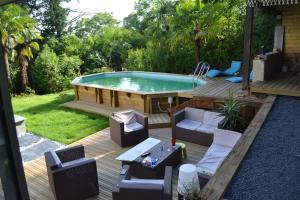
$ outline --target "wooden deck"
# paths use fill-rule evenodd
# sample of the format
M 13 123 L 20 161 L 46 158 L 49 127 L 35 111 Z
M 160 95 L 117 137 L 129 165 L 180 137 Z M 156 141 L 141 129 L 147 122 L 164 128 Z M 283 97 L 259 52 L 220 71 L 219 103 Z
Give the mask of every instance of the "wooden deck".
M 111 200 L 112 198 L 111 192 L 112 188 L 115 184 L 121 168 L 121 162 L 114 159 L 129 148 L 121 148 L 116 144 L 110 140 L 109 129 L 102 130 L 104 131 L 96 133 L 77 142 L 71 145 L 82 144 L 85 146 L 86 156 L 90 158 L 94 158 L 97 160 L 98 176 L 100 192 L 100 195 L 91 199 Z M 53 195 L 49 187 L 48 179 L 44 159 L 43 157 L 25 164 L 24 167 L 26 178 L 30 195 L 30 199 L 37 200 L 42 200 L 54 199 Z M 206 147 L 190 143 L 184 142 L 187 146 L 188 158 L 185 162 L 190 163 L 197 163 L 203 156 L 207 149 Z M 168 129 L 156 129 L 150 130 L 150 136 L 162 140 L 170 141 L 171 135 L 171 129 L 167 128 Z M 177 200 L 177 193 L 176 193 L 178 174 L 178 169 L 174 170 L 173 183 L 173 199 Z
M 114 108 L 109 106 L 91 103 L 83 101 L 70 101 L 72 102 L 68 102 L 61 105 L 62 106 L 87 112 L 89 112 L 98 114 L 109 117 L 112 113 L 117 111 L 126 110 L 126 108 L 116 107 Z M 168 114 L 166 113 L 160 113 L 158 114 L 145 114 L 148 116 L 149 128 L 163 128 L 170 127 L 170 118 Z
M 258 93 L 267 94 L 278 95 L 295 96 L 300 97 L 300 73 L 295 73 L 293 74 L 284 74 L 280 76 L 274 77 L 273 80 L 252 83 L 250 86 L 250 92 L 253 93 Z
M 242 87 L 241 83 L 232 83 L 226 80 L 227 77 L 218 77 L 214 78 L 205 78 L 202 80 L 206 81 L 206 84 L 200 86 L 195 89 L 194 91 L 190 92 L 180 93 L 179 96 L 184 97 L 200 97 L 198 96 L 205 97 L 209 97 L 224 98 L 228 96 L 228 94 L 229 90 L 234 93 L 235 96 L 238 96 L 241 92 L 242 94 Z

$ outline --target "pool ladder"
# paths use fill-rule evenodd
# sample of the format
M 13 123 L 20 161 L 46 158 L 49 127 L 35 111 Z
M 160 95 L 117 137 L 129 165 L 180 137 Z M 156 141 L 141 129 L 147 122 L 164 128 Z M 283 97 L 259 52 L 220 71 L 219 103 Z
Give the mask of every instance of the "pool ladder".
M 198 63 L 193 75 L 193 86 L 195 87 L 197 84 L 198 79 L 206 77 L 207 74 L 210 68 L 210 65 L 206 62 L 202 61 Z

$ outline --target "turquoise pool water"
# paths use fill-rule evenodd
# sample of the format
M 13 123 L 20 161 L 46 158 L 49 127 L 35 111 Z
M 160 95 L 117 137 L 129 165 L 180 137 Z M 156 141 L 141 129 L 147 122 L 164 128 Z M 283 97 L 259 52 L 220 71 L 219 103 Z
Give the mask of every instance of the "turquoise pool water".
M 194 89 L 193 78 L 189 76 L 176 75 L 170 74 L 139 72 L 118 72 L 114 73 L 105 73 L 93 75 L 82 77 L 78 80 L 74 82 L 85 85 L 93 85 L 102 87 L 107 88 L 112 88 L 121 90 L 125 90 L 142 92 L 146 93 L 178 91 L 190 90 Z M 197 86 L 205 83 L 199 80 L 196 86 Z

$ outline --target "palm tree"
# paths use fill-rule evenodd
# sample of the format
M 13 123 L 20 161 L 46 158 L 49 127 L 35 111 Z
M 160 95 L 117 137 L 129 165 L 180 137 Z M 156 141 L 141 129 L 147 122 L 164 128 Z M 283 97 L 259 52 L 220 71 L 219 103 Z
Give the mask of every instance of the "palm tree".
M 26 87 L 28 82 L 27 73 L 28 59 L 32 58 L 32 49 L 39 50 L 39 45 L 35 40 L 43 39 L 42 38 L 36 28 L 37 22 L 31 18 L 26 10 L 17 5 L 12 4 L 0 8 L 0 30 L 2 37 L 2 44 L 4 51 L 4 56 L 8 80 L 11 86 L 11 75 L 9 61 L 9 54 L 15 47 L 17 62 L 20 66 L 21 81 L 22 87 L 22 91 L 24 91 Z

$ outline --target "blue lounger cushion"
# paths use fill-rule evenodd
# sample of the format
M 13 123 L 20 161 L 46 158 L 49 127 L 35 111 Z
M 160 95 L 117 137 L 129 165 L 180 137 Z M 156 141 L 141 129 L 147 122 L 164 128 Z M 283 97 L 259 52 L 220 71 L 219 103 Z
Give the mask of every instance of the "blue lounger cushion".
M 239 83 L 243 81 L 243 77 L 229 77 L 231 78 L 227 78 L 226 80 L 231 82 L 234 83 Z M 251 82 L 253 79 L 253 70 L 250 74 L 249 79 Z
M 238 83 L 242 82 L 243 78 L 241 77 L 229 77 L 231 78 L 227 78 L 226 80 L 231 82 L 234 83 Z
M 222 74 L 222 72 L 220 70 L 212 69 L 207 73 L 207 77 L 212 78 L 216 77 Z
M 227 76 L 232 76 L 236 73 L 240 71 L 242 62 L 240 61 L 232 61 L 231 66 L 231 67 L 224 71 L 223 74 Z

